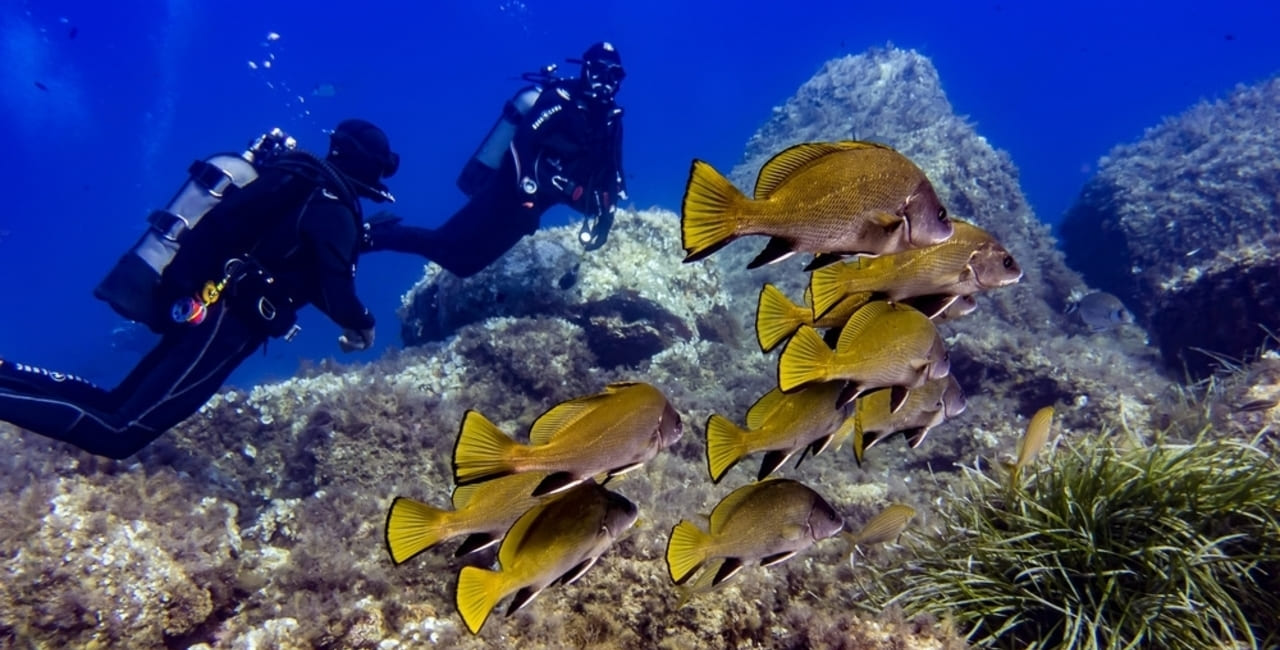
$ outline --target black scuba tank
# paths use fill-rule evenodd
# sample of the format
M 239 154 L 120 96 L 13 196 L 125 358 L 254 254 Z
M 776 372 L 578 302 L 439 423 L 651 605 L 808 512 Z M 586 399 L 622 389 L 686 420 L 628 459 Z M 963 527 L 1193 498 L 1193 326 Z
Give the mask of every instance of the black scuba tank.
M 460 190 L 469 197 L 484 190 L 493 179 L 501 165 L 503 157 L 508 151 L 518 126 L 540 96 L 542 88 L 539 84 L 522 90 L 504 104 L 502 114 L 464 167 L 456 182 Z
M 184 240 L 206 215 L 228 194 L 257 180 L 259 166 L 296 147 L 296 141 L 278 128 L 261 135 L 241 154 L 221 153 L 194 162 L 188 169 L 190 175 L 165 208 L 148 215 L 149 227 L 134 246 L 121 257 L 94 291 L 96 297 L 107 302 L 121 317 L 144 324 L 157 333 L 171 326 L 171 298 L 161 291 L 163 274 L 181 250 Z

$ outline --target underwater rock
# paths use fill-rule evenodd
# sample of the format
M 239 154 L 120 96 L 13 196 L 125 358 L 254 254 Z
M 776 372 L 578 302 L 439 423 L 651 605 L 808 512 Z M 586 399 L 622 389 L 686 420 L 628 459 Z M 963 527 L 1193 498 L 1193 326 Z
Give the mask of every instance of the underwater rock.
M 404 296 L 400 312 L 404 344 L 413 345 L 443 340 L 455 334 L 462 326 L 497 317 L 541 317 L 565 319 L 583 329 L 582 339 L 603 367 L 634 366 L 678 342 L 690 340 L 697 333 L 724 339 L 732 335 L 705 320 L 704 315 L 725 307 L 717 273 L 677 264 L 681 255 L 678 216 L 664 210 L 622 211 L 618 215 L 608 243 L 597 252 L 586 253 L 576 240 L 577 228 L 566 226 L 544 229 L 522 240 L 494 264 L 470 278 L 459 278 L 431 264 L 424 278 Z
M 967 430 L 1000 431 L 1010 413 L 1029 414 L 1054 401 L 1078 405 L 1060 414 L 1071 425 L 1103 417 L 1113 422 L 1120 412 L 1144 421 L 1147 416 L 1132 404 L 1156 405 L 1170 386 L 1151 350 L 1122 337 L 1091 337 L 1071 342 L 1068 317 L 1063 314 L 1070 296 L 1085 286 L 1080 276 L 1068 267 L 1048 227 L 1037 219 L 1020 188 L 1017 170 L 1007 153 L 994 148 L 967 119 L 954 113 L 932 61 L 917 52 L 889 47 L 829 61 L 780 107 L 747 143 L 745 155 L 729 176 L 741 188 L 752 188 L 759 168 L 778 151 L 800 142 L 857 139 L 886 143 L 909 157 L 925 171 L 950 214 L 988 229 L 1014 256 L 1025 271 L 1020 283 L 978 295 L 976 312 L 940 326 L 952 353 L 953 370 L 968 396 L 982 395 L 957 424 L 941 426 L 940 435 L 949 436 L 953 425 Z M 733 298 L 729 311 L 743 320 L 741 326 L 750 332 L 760 287 L 767 281 L 778 285 L 793 301 L 800 298 L 809 276 L 801 271 L 809 255 L 750 271 L 744 267 L 762 246 L 762 239 L 734 242 L 708 260 L 720 265 L 726 293 Z M 996 443 L 986 434 L 981 441 L 927 444 L 907 454 L 912 463 L 942 467 L 975 451 Z M 876 452 L 902 455 L 896 441 L 888 441 Z
M 1180 372 L 1184 366 L 1199 377 L 1214 369 L 1214 358 L 1190 350 L 1200 348 L 1238 359 L 1252 356 L 1268 335 L 1262 328 L 1280 328 L 1280 222 L 1280 77 L 1249 87 L 1240 87 L 1222 100 L 1201 103 L 1151 129 L 1137 142 L 1117 146 L 1104 158 L 1064 220 L 1061 230 L 1068 259 L 1090 282 L 1119 295 L 1156 336 L 1167 363 Z

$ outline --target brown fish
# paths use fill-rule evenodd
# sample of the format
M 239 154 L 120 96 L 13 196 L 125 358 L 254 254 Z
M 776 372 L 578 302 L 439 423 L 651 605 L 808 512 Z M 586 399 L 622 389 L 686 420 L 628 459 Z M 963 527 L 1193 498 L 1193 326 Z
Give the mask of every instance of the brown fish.
M 811 268 L 833 261 L 840 255 L 881 255 L 942 242 L 952 235 L 953 226 L 927 177 L 911 160 L 887 146 L 868 142 L 803 143 L 786 149 L 765 163 L 758 176 L 753 198 L 746 197 L 732 183 L 704 161 L 694 160 L 682 205 L 682 236 L 687 262 L 702 259 L 743 235 L 766 235 L 772 237 L 765 249 L 747 267 L 753 268 L 782 260 L 797 252 L 820 254 Z
M 849 296 L 872 293 L 875 297 L 895 302 L 913 299 L 912 305 L 930 317 L 941 314 L 957 297 L 1016 283 L 1022 277 L 1022 270 L 1011 254 L 988 232 L 968 222 L 953 219 L 955 231 L 953 236 L 941 243 L 874 258 L 863 258 L 818 269 L 812 273 L 810 284 L 815 316 L 819 317 Z
M 850 544 L 848 558 L 851 565 L 858 547 L 884 543 L 895 539 L 902 534 L 910 520 L 915 514 L 915 510 L 904 504 L 892 504 L 870 520 L 857 533 L 844 533 Z
M 844 328 L 833 352 L 812 327 L 801 327 L 783 350 L 779 359 L 779 388 L 786 393 L 811 383 L 841 380 L 849 382 L 839 396 L 838 405 L 842 406 L 860 395 L 875 388 L 890 388 L 890 410 L 897 413 L 912 389 L 921 386 L 925 381 L 946 376 L 949 372 L 949 358 L 943 342 L 930 320 L 923 313 L 904 305 L 893 305 L 884 301 L 875 301 L 859 309 Z
M 932 428 L 963 413 L 967 405 L 963 391 L 953 375 L 931 380 L 916 390 L 912 390 L 901 408 L 895 413 L 890 412 L 890 396 L 887 390 L 873 391 L 857 399 L 854 404 L 853 425 L 850 429 L 853 437 L 853 448 L 856 461 L 862 463 L 866 450 L 878 442 L 898 432 L 903 433 L 911 449 L 919 446 Z
M 395 497 L 389 510 L 385 530 L 385 543 L 394 563 L 401 564 L 436 545 L 456 537 L 467 536 L 455 553 L 459 557 L 485 548 L 499 541 L 508 528 L 523 514 L 544 500 L 530 495 L 546 476 L 546 472 L 510 475 L 481 483 L 456 488 L 452 497 L 453 510 L 445 510 L 405 497 Z
M 454 450 L 455 484 L 462 486 L 516 473 L 544 471 L 550 473 L 532 493 L 535 497 L 561 491 L 601 473 L 613 476 L 635 469 L 678 440 L 682 432 L 681 418 L 660 390 L 643 382 L 610 383 L 603 393 L 569 400 L 554 407 L 538 418 L 530 430 L 530 445 L 519 444 L 474 409 L 467 412 Z
M 871 299 L 871 293 L 848 296 L 818 319 L 814 318 L 810 291 L 806 288 L 803 305 L 794 304 L 773 284 L 765 283 L 759 297 L 756 318 L 757 340 L 763 352 L 769 352 L 805 325 L 821 329 L 842 327 L 855 311 Z
M 763 567 L 784 561 L 817 542 L 841 532 L 844 519 L 821 495 L 799 482 L 787 479 L 770 479 L 740 487 L 724 498 L 711 513 L 709 532 L 704 532 L 691 522 L 683 519 L 672 531 L 666 553 L 670 576 L 675 583 L 682 584 L 701 566 L 718 558 L 724 558 L 709 586 L 716 586 L 735 575 L 745 564 L 759 561 Z
M 713 482 L 718 483 L 728 470 L 744 458 L 754 453 L 766 452 L 756 480 L 764 480 L 797 451 L 804 449 L 806 454 L 815 455 L 824 450 L 836 435 L 840 435 L 848 418 L 845 409 L 837 408 L 834 403 L 842 387 L 840 381 L 812 385 L 790 394 L 785 394 L 775 388 L 760 398 L 747 412 L 747 429 L 742 429 L 726 418 L 717 414 L 710 416 L 706 425 L 708 469 Z
M 506 534 L 497 556 L 501 570 L 493 571 L 473 566 L 463 567 L 459 574 L 455 597 L 456 606 L 472 634 L 478 633 L 497 603 L 509 594 L 516 592 L 507 610 L 508 616 L 527 604 L 552 583 L 571 584 L 583 575 L 637 519 L 638 509 L 629 500 L 594 483 L 585 482 L 522 515 Z

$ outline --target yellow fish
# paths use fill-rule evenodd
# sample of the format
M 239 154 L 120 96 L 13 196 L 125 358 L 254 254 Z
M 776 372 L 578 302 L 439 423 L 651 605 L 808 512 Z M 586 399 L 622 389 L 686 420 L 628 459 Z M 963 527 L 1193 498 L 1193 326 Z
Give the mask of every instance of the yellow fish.
M 815 319 L 810 290 L 805 289 L 803 306 L 793 303 L 774 284 L 765 283 L 759 297 L 756 318 L 757 339 L 762 351 L 768 353 L 793 334 L 802 326 L 823 329 L 842 327 L 855 311 L 871 299 L 872 293 L 849 296 L 824 314 L 821 318 Z
M 848 382 L 836 404 L 842 406 L 865 392 L 877 388 L 890 387 L 890 411 L 895 412 L 902 406 L 912 388 L 920 387 L 927 380 L 948 376 L 949 358 L 942 340 L 930 320 L 922 313 L 909 307 L 876 300 L 859 309 L 844 328 L 833 352 L 813 328 L 801 327 L 780 354 L 779 363 L 779 386 L 783 392 L 790 392 L 806 384 L 839 380 Z
M 895 413 L 890 411 L 890 396 L 888 390 L 877 390 L 862 396 L 855 401 L 851 428 L 855 458 L 860 466 L 868 449 L 881 440 L 899 432 L 903 433 L 911 449 L 919 446 L 932 428 L 963 413 L 967 406 L 967 401 L 959 384 L 952 374 L 942 378 L 929 380 L 922 387 L 911 391 L 902 407 Z
M 711 415 L 706 424 L 708 468 L 713 482 L 718 483 L 730 468 L 747 456 L 761 451 L 767 452 L 757 475 L 758 480 L 764 480 L 801 448 L 814 455 L 821 452 L 841 430 L 848 417 L 846 411 L 834 405 L 842 386 L 838 381 L 813 385 L 790 394 L 785 394 L 775 388 L 760 398 L 747 412 L 747 429 L 742 429 L 726 418 L 717 414 Z
M 728 495 L 714 508 L 710 518 L 710 532 L 704 532 L 688 520 L 682 520 L 672 530 L 666 554 L 670 576 L 676 584 L 683 584 L 703 564 L 719 558 L 724 558 L 708 588 L 717 586 L 737 573 L 745 564 L 759 561 L 763 567 L 784 561 L 817 542 L 840 532 L 844 524 L 842 516 L 819 494 L 801 483 L 787 479 L 770 479 L 740 487 Z
M 1034 414 L 1029 422 L 1026 430 L 1018 445 L 1016 460 L 1012 463 L 1005 463 L 1011 471 L 1011 485 L 1015 486 L 1019 483 L 1021 470 L 1030 464 L 1035 457 L 1048 441 L 1055 411 L 1051 405 L 1040 409 Z
M 927 177 L 911 160 L 887 146 L 868 142 L 845 141 L 798 144 L 783 151 L 764 164 L 757 179 L 753 198 L 748 198 L 712 166 L 698 159 L 693 162 L 682 205 L 682 236 L 687 262 L 702 259 L 743 235 L 766 235 L 772 238 L 764 250 L 749 264 L 749 269 L 785 259 L 798 251 L 819 254 L 812 268 L 837 260 L 839 255 L 881 255 L 942 242 L 952 235 L 953 226 Z
M 395 497 L 389 510 L 385 530 L 386 545 L 394 563 L 398 565 L 444 541 L 465 535 L 467 536 L 454 555 L 458 557 L 483 549 L 497 542 L 516 519 L 543 500 L 530 495 L 548 474 L 540 472 L 512 475 L 477 484 L 456 488 L 452 497 L 453 510 L 440 509 L 406 497 Z
M 862 258 L 814 270 L 810 283 L 815 316 L 820 317 L 849 296 L 873 293 L 876 297 L 895 302 L 913 299 L 912 305 L 930 317 L 940 314 L 959 296 L 1018 283 L 1023 272 L 1011 254 L 988 232 L 968 222 L 953 219 L 955 234 L 947 240 L 933 245 L 874 258 Z
M 851 545 L 848 554 L 849 561 L 852 566 L 854 554 L 859 546 L 866 546 L 883 543 L 896 539 L 905 529 L 910 520 L 915 514 L 915 510 L 904 504 L 893 504 L 867 522 L 858 533 L 844 533 Z
M 458 610 L 472 634 L 478 633 L 496 604 L 512 592 L 516 593 L 507 610 L 508 616 L 527 604 L 552 582 L 571 584 L 585 573 L 625 530 L 633 525 L 639 515 L 636 506 L 625 498 L 592 482 L 579 485 L 522 515 L 506 534 L 498 553 L 499 572 L 472 566 L 463 567 L 459 575 L 455 599 Z
M 529 472 L 550 472 L 531 494 L 538 496 L 560 492 L 602 472 L 611 477 L 635 469 L 678 440 L 683 432 L 680 417 L 661 391 L 645 382 L 610 383 L 603 393 L 569 400 L 554 407 L 539 417 L 530 430 L 530 445 L 517 443 L 481 414 L 473 410 L 466 413 L 454 451 L 454 472 L 456 485 L 468 485 L 511 474 Z

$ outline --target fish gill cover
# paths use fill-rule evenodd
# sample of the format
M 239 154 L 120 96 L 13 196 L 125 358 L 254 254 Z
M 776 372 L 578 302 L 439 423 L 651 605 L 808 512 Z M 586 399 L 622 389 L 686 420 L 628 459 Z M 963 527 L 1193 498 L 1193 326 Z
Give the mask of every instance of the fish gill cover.
M 406 493 L 442 506 L 449 492 L 448 453 L 466 408 L 480 409 L 499 426 L 514 431 L 556 401 L 593 392 L 611 380 L 642 380 L 660 386 L 688 423 L 703 422 L 714 412 L 740 414 L 775 383 L 775 360 L 761 353 L 751 332 L 756 299 L 765 280 L 799 297 L 804 277 L 794 259 L 749 274 L 741 269 L 756 250 L 736 243 L 695 267 L 680 264 L 678 219 L 671 212 L 657 209 L 622 213 L 606 254 L 572 260 L 572 228 L 550 228 L 524 240 L 493 271 L 462 282 L 432 271 L 404 300 L 405 341 L 416 346 L 361 367 L 322 363 L 294 380 L 221 393 L 194 417 L 128 462 L 103 461 L 0 425 L 0 484 L 12 498 L 0 500 L 0 551 L 7 577 L 0 586 L 0 641 L 75 646 L 315 647 L 518 646 L 713 647 L 961 647 L 952 629 L 929 618 L 910 620 L 865 610 L 859 584 L 872 576 L 844 563 L 845 548 L 830 543 L 769 571 L 744 571 L 711 598 L 678 610 L 662 558 L 667 534 L 681 517 L 710 510 L 725 490 L 708 481 L 700 435 L 690 435 L 648 464 L 644 481 L 625 479 L 618 484 L 641 508 L 641 524 L 573 588 L 552 591 L 481 637 L 470 636 L 450 608 L 454 560 L 429 552 L 404 567 L 393 567 L 378 540 L 388 495 Z M 1154 354 L 1128 341 L 1067 336 L 1058 324 L 1064 299 L 1083 284 L 1067 266 L 1022 196 L 1012 162 L 951 111 L 931 62 L 917 52 L 890 48 L 831 61 L 753 137 L 734 177 L 743 188 L 767 156 L 797 142 L 875 137 L 919 163 L 953 213 L 991 231 L 1027 271 L 1020 283 L 982 296 L 974 313 L 940 326 L 951 353 L 951 370 L 971 397 L 961 421 L 944 425 L 915 451 L 888 440 L 858 466 L 846 451 L 808 458 L 797 474 L 817 487 L 856 530 L 893 501 L 911 505 L 918 514 L 910 525 L 927 532 L 948 500 L 953 463 L 1006 451 L 1024 426 L 1015 418 L 1054 403 L 1063 434 L 1125 425 L 1141 434 L 1203 416 L 1224 436 L 1270 423 L 1270 409 L 1254 408 L 1244 419 L 1210 405 L 1255 402 L 1280 392 L 1280 371 L 1264 369 L 1214 388 L 1215 401 L 1178 401 Z M 898 565 L 905 556 L 871 549 L 859 564 Z

